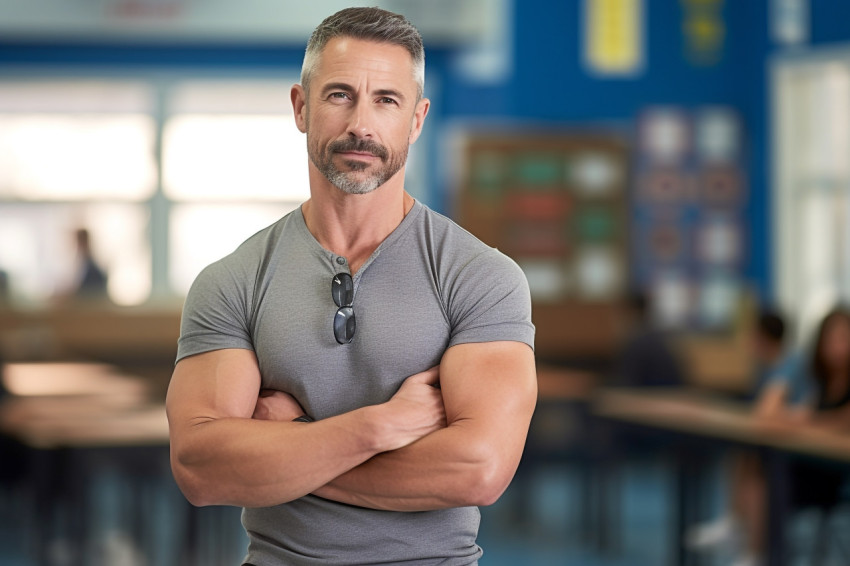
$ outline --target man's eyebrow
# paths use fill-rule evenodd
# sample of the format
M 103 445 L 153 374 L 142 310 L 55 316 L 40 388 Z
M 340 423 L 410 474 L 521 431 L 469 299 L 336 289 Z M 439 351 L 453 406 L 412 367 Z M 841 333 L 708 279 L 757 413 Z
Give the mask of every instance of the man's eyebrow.
M 327 93 L 331 91 L 337 91 L 352 92 L 354 88 L 350 85 L 345 83 L 339 82 L 334 83 L 329 83 L 325 85 L 322 89 L 322 93 Z
M 336 82 L 332 83 L 329 83 L 323 86 L 322 93 L 326 94 L 333 91 L 339 91 L 351 93 L 355 90 L 354 87 L 349 84 L 341 82 Z M 400 100 L 406 99 L 403 93 L 394 89 L 379 89 L 370 94 L 377 96 L 385 96 L 394 97 Z
M 405 96 L 399 91 L 391 89 L 378 89 L 374 94 L 381 96 L 385 96 L 398 98 L 400 100 L 404 100 Z

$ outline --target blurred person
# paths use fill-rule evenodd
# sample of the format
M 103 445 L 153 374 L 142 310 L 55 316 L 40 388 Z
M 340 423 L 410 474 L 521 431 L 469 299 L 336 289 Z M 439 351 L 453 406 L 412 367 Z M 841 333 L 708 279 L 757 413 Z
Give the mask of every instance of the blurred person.
M 299 84 L 290 93 L 298 128 L 306 134 L 311 198 L 299 208 L 247 240 L 234 253 L 207 267 L 194 282 L 184 306 L 176 364 L 167 396 L 174 476 L 187 498 L 196 505 L 241 505 L 249 546 L 245 562 L 259 566 L 382 563 L 475 565 L 483 552 L 476 541 L 480 516 L 477 506 L 493 503 L 510 483 L 519 462 L 537 395 L 528 284 L 516 263 L 411 197 L 403 188 L 408 147 L 419 137 L 430 103 L 424 96 L 424 54 L 420 34 L 404 17 L 376 8 L 349 8 L 326 18 L 310 36 Z
M 108 298 L 107 287 L 107 274 L 94 258 L 92 250 L 90 231 L 85 228 L 77 228 L 73 234 L 75 252 L 74 267 L 72 279 L 68 289 L 60 293 L 57 298 L 58 302 L 62 303 L 78 301 L 104 300 Z
M 11 303 L 11 294 L 9 282 L 9 276 L 7 271 L 0 269 L 0 307 L 4 307 Z
M 75 239 L 77 247 L 77 269 L 78 277 L 74 295 L 79 298 L 101 298 L 106 296 L 107 288 L 107 276 L 105 271 L 98 265 L 93 256 L 89 231 L 83 227 L 75 231 Z
M 838 306 L 824 317 L 818 329 L 808 356 L 793 352 L 785 356 L 777 355 L 775 347 L 768 347 L 763 353 L 772 352 L 771 357 L 780 360 L 768 376 L 756 402 L 754 412 L 757 418 L 772 425 L 794 427 L 802 424 L 831 428 L 850 428 L 850 309 Z M 762 564 L 766 518 L 766 485 L 763 464 L 755 453 L 747 452 L 737 455 L 732 480 L 732 514 L 712 524 L 700 526 L 689 534 L 689 543 L 694 547 L 721 545 L 731 548 L 736 555 L 735 566 L 748 566 Z M 828 508 L 837 503 L 846 478 L 843 472 L 799 458 L 792 461 L 790 473 L 790 501 L 793 509 L 813 508 Z M 762 338 L 777 339 L 785 333 L 775 333 L 776 325 L 768 318 L 762 318 L 759 325 Z
M 813 385 L 808 378 L 805 366 L 806 360 L 802 350 L 786 347 L 787 326 L 786 319 L 777 309 L 765 308 L 758 315 L 752 339 L 752 349 L 755 365 L 755 376 L 754 385 L 748 396 L 755 402 L 755 412 L 759 415 L 772 415 L 783 407 L 806 410 L 813 394 Z
M 683 366 L 667 334 L 655 326 L 652 321 L 650 303 L 645 293 L 635 292 L 629 296 L 627 307 L 629 330 L 619 352 L 612 380 L 612 384 L 624 386 L 676 386 L 685 384 Z

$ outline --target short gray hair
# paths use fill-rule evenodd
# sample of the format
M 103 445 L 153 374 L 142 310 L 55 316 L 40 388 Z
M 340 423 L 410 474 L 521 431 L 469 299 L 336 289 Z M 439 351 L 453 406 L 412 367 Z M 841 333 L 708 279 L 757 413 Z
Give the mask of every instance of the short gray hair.
M 387 43 L 404 47 L 412 57 L 414 79 L 417 83 L 418 99 L 424 95 L 424 72 L 425 58 L 423 42 L 420 33 L 404 16 L 375 7 L 356 7 L 341 10 L 322 21 L 312 34 L 307 44 L 301 72 L 301 84 L 305 89 L 309 89 L 309 83 L 321 53 L 330 40 L 337 37 L 347 37 L 364 40 Z

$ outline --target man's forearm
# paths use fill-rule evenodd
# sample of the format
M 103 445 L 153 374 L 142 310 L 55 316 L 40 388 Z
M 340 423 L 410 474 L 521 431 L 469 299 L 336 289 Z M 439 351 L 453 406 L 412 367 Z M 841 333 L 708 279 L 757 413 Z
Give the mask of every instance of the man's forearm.
M 226 411 L 214 407 L 225 404 L 204 399 L 207 390 L 197 391 L 197 381 L 191 372 L 180 372 L 179 366 L 170 386 L 166 405 L 170 424 L 172 469 L 179 486 L 190 501 L 198 505 L 227 504 L 252 507 L 276 505 L 304 496 L 378 453 L 399 449 L 445 426 L 446 421 L 440 391 L 433 386 L 438 377 L 436 368 L 411 376 L 389 401 L 310 423 L 291 422 L 303 409 L 287 395 L 262 397 L 252 404 L 254 413 L 264 413 L 257 408 L 275 409 L 265 416 L 281 420 L 251 419 L 244 392 L 241 404 Z M 219 387 L 227 400 L 227 385 Z M 294 415 L 282 416 L 295 407 Z
M 369 407 L 314 423 L 277 422 L 237 418 L 211 419 L 186 426 L 176 442 L 172 442 L 172 466 L 175 477 L 189 500 L 196 505 L 224 504 L 251 507 L 276 505 L 301 497 L 380 452 L 379 437 L 371 423 L 377 421 L 369 414 L 375 407 Z
M 399 511 L 421 511 L 464 506 L 489 505 L 497 499 L 508 485 L 518 464 L 518 459 L 496 454 L 501 447 L 469 441 L 475 435 L 464 429 L 465 423 L 459 423 L 435 432 L 404 448 L 379 454 L 362 464 L 344 473 L 313 493 L 318 496 L 348 504 L 377 509 Z

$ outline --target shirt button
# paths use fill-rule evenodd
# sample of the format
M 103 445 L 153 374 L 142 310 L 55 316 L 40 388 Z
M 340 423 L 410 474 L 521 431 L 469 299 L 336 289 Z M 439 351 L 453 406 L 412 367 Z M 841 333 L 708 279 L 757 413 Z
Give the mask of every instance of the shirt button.
M 341 257 L 337 257 L 336 260 L 336 262 L 340 265 L 344 265 L 346 262 L 345 258 Z

